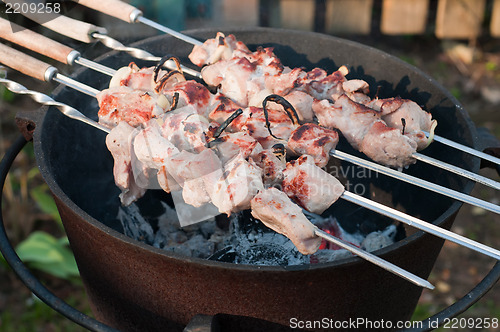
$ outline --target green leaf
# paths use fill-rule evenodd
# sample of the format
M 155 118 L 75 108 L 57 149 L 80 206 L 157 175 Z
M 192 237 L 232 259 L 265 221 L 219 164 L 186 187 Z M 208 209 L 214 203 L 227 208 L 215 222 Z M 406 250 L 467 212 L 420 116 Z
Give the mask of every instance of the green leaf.
M 48 192 L 48 186 L 45 184 L 34 188 L 30 191 L 31 197 L 35 200 L 37 204 L 44 213 L 48 214 L 55 220 L 62 224 L 62 222 L 55 203 L 53 198 Z
M 79 273 L 73 254 L 67 245 L 68 244 L 67 237 L 58 239 L 47 233 L 38 231 L 33 233 L 24 241 L 19 244 L 16 249 L 19 256 L 28 266 L 45 272 L 60 278 L 66 279 L 79 275 Z
M 61 246 L 58 242 L 56 238 L 44 232 L 33 232 L 27 239 L 23 241 L 17 246 L 16 251 L 21 260 L 28 262 L 32 262 L 49 263 L 60 262 L 65 259 L 60 251 Z

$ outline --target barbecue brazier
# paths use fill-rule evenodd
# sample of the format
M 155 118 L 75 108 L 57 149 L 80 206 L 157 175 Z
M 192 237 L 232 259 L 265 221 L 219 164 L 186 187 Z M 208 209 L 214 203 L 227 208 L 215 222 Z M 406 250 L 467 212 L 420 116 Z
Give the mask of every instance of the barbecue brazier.
M 36 124 L 33 140 L 38 165 L 55 198 L 94 313 L 98 320 L 124 331 L 179 331 L 197 315 L 217 315 L 221 329 L 230 331 L 281 330 L 290 324 L 290 319 L 309 321 L 327 318 L 339 321 L 361 317 L 373 321 L 405 321 L 411 317 L 420 295 L 421 289 L 361 259 L 352 258 L 324 264 L 281 267 L 241 265 L 192 258 L 159 250 L 124 236 L 116 219 L 119 191 L 114 184 L 112 170 L 113 160 L 105 145 L 105 134 L 82 123 L 67 118 L 55 109 L 46 109 Z M 421 71 L 388 54 L 360 44 L 321 34 L 264 28 L 228 30 L 254 50 L 258 45 L 275 47 L 275 53 L 290 67 L 323 68 L 330 72 L 345 64 L 350 70 L 349 78 L 360 78 L 367 81 L 373 91 L 380 85 L 379 97 L 401 96 L 415 101 L 433 114 L 438 121 L 437 134 L 473 147 L 478 146 L 476 131 L 466 112 L 447 91 Z M 462 203 L 379 174 L 364 178 L 348 178 L 366 189 L 365 196 L 449 229 Z M 376 252 L 385 259 L 424 278 L 428 276 L 443 244 L 441 239 L 405 228 L 407 236 L 394 244 Z M 360 209 L 346 202 L 338 202 L 326 212 L 335 214 L 346 229 L 359 227 L 368 231 L 384 227 L 391 221 Z M 417 163 L 404 172 L 467 193 L 471 191 L 473 183 L 425 164 Z M 176 54 L 185 65 L 191 46 L 169 36 L 157 36 L 136 44 L 154 54 Z M 435 142 L 423 153 L 473 171 L 479 170 L 479 160 Z M 54 92 L 54 99 L 72 105 L 93 119 L 97 119 L 97 101 L 62 86 Z M 86 69 L 79 69 L 72 77 L 100 89 L 107 87 L 109 78 Z M 128 55 L 110 52 L 97 60 L 113 68 L 127 65 L 132 59 Z M 201 40 L 214 37 L 217 29 L 191 31 L 187 33 Z M 164 197 L 161 193 L 151 192 L 143 198 L 150 207 Z M 356 154 L 345 142 L 340 142 L 339 149 Z M 348 164 L 332 162 L 331 167 L 353 167 Z M 135 61 L 141 66 L 150 64 Z

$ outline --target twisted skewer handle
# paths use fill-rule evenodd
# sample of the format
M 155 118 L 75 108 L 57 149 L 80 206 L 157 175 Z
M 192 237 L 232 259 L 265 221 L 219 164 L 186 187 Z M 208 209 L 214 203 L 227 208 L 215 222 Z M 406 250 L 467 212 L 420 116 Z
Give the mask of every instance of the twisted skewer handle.
M 117 51 L 125 52 L 131 55 L 132 57 L 148 61 L 159 61 L 162 59 L 142 49 L 131 47 L 126 46 L 117 40 L 108 36 L 109 35 L 98 33 L 92 33 L 92 37 L 99 40 L 101 42 L 107 47 Z
M 39 103 L 46 106 L 54 106 L 65 115 L 73 119 L 83 122 L 103 131 L 109 133 L 110 129 L 90 119 L 74 108 L 66 104 L 62 103 L 56 101 L 50 97 L 42 93 L 28 89 L 22 85 L 18 83 L 8 79 L 4 78 L 0 78 L 0 83 L 13 93 L 30 96 L 34 100 Z
M 115 39 L 108 36 L 108 35 L 97 33 L 93 33 L 92 37 L 99 40 L 106 46 L 114 50 L 119 51 L 125 52 L 131 55 L 132 57 L 143 60 L 156 62 L 161 61 L 162 58 L 154 55 L 142 49 L 126 46 L 120 42 Z M 183 72 L 195 77 L 201 78 L 200 72 L 191 69 L 181 65 L 181 68 Z M 164 63 L 166 67 L 171 70 L 177 70 L 177 65 L 174 61 L 170 60 Z
M 73 19 L 57 13 L 39 13 L 27 11 L 22 11 L 21 14 L 28 18 L 49 29 L 76 40 L 87 43 L 90 43 L 94 41 L 91 35 L 95 32 L 106 33 L 106 29 L 90 24 Z M 44 5 L 46 1 L 38 0 L 1 0 L 4 2 L 12 5 L 19 4 L 17 5 L 27 4 Z
M 95 10 L 129 23 L 133 23 L 136 21 L 137 17 L 142 15 L 142 11 L 125 2 L 117 0 L 105 0 L 107 1 L 99 0 L 73 0 L 84 6 Z

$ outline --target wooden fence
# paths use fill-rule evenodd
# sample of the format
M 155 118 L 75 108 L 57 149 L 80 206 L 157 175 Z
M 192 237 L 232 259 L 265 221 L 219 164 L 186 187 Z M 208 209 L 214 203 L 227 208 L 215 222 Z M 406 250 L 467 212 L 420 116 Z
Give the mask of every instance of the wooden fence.
M 483 34 L 487 34 L 493 37 L 500 37 L 500 0 L 243 0 L 211 0 L 214 7 L 212 20 L 219 24 L 228 25 L 232 24 L 254 26 L 261 25 L 324 32 L 334 34 L 368 34 L 377 29 L 383 34 L 396 35 L 434 33 L 438 38 L 447 39 L 473 39 Z

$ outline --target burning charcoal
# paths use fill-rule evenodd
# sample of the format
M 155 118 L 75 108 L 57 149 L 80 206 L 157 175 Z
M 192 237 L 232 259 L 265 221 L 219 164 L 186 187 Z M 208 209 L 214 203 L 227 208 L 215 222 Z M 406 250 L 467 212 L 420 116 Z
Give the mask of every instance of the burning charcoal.
M 211 234 L 213 234 L 216 230 L 217 227 L 215 221 L 205 221 L 207 222 L 200 223 L 199 226 L 199 230 L 200 232 L 204 237 L 206 239 L 210 238 Z
M 140 212 L 138 207 L 134 203 L 128 206 L 124 206 L 120 207 L 118 214 L 118 218 L 122 225 L 124 230 L 124 234 L 139 241 L 144 242 L 151 245 L 154 241 L 154 232 L 151 226 L 143 217 Z

